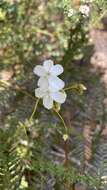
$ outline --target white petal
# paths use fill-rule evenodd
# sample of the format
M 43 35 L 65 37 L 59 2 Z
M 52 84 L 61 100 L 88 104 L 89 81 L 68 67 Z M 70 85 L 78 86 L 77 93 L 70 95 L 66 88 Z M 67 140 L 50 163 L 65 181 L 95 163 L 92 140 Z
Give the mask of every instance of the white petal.
M 51 97 L 48 95 L 47 95 L 43 97 L 43 103 L 44 107 L 48 109 L 52 109 L 53 105 L 53 101 Z
M 34 68 L 33 72 L 35 72 L 33 73 L 39 76 L 45 76 L 46 74 L 46 72 L 44 68 L 43 67 L 43 66 L 38 65 Z
M 43 66 L 46 72 L 49 72 L 51 68 L 53 65 L 53 61 L 51 60 L 45 60 L 43 64 Z
M 49 76 L 48 79 L 49 83 L 49 87 L 50 91 L 54 91 L 53 92 L 63 89 L 63 88 L 65 84 L 62 80 L 55 76 Z
M 61 74 L 61 72 L 62 74 L 64 70 L 63 67 L 59 64 L 55 65 L 52 66 L 54 67 L 51 67 L 50 73 L 55 76 L 57 76 Z
M 45 94 L 45 92 L 40 89 L 42 88 L 38 88 L 36 89 L 35 90 L 35 96 L 39 98 L 42 98 Z
M 40 88 L 46 91 L 47 90 L 49 85 L 48 80 L 46 77 L 40 77 L 37 84 Z
M 65 102 L 67 96 L 65 92 L 55 92 L 51 93 L 51 96 L 53 100 L 57 102 L 62 104 L 63 103 Z

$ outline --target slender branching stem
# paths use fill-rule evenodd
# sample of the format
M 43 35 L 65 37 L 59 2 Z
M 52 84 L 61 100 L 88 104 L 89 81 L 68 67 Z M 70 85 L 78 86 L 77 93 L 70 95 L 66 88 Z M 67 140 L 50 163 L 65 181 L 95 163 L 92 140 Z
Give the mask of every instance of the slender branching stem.
M 64 91 L 70 90 L 74 89 L 74 86 L 72 86 L 64 88 Z
M 23 128 L 26 138 L 27 141 L 29 141 L 29 140 L 27 132 L 27 126 L 23 123 L 19 121 L 19 125 Z
M 64 140 L 64 146 L 63 146 L 65 157 L 64 163 L 64 167 L 67 168 L 68 166 L 68 160 L 69 162 L 68 153 L 69 151 L 68 140 Z M 54 108 L 55 109 L 53 109 L 60 119 L 63 124 L 63 125 L 65 129 L 67 135 L 68 133 L 68 128 L 63 118 L 59 112 Z
M 67 131 L 67 127 L 65 122 L 63 118 L 59 112 L 54 108 L 53 109 L 60 119 L 63 124 L 63 125 L 65 129 L 66 133 L 69 133 Z
M 40 99 L 37 99 L 37 100 L 34 107 L 33 111 L 29 119 L 29 121 L 32 121 L 33 118 L 37 109 L 38 104 Z

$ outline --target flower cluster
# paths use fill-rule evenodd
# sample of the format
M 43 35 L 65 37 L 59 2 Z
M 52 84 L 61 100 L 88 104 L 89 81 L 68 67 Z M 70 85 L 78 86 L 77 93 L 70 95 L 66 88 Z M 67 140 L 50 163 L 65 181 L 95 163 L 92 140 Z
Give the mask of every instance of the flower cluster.
M 75 15 L 76 16 L 80 15 L 77 13 L 81 13 L 83 17 L 89 17 L 90 13 L 90 8 L 88 4 L 83 4 L 79 6 L 79 9 L 74 8 L 70 8 L 67 12 L 67 16 L 69 17 L 73 17 L 73 15 L 76 19 Z
M 73 16 L 74 12 L 74 9 L 69 9 L 68 12 L 68 17 L 69 17 Z
M 80 14 L 84 14 L 82 15 L 88 17 L 90 12 L 90 9 L 88 5 L 81 5 L 79 9 L 79 11 L 82 13 Z
M 53 101 L 54 101 L 60 104 L 64 103 L 66 99 L 66 94 L 63 89 L 65 85 L 65 83 L 58 77 L 62 72 L 63 74 L 63 67 L 59 64 L 54 65 L 53 61 L 51 60 L 44 60 L 42 67 L 41 65 L 37 65 L 34 69 L 34 74 L 35 74 L 40 77 L 37 83 L 38 87 L 39 88 L 35 89 L 35 96 L 43 99 L 43 103 L 44 107 L 48 109 L 52 109 L 53 107 Z

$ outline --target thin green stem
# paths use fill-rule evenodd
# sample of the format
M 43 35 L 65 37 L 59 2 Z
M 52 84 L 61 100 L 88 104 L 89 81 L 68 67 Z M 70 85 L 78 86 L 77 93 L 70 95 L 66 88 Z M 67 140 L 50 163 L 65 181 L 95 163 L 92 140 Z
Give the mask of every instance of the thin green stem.
M 68 141 L 66 140 L 64 140 L 64 151 L 65 155 L 64 166 L 66 169 L 68 166 L 68 160 L 69 162 L 68 153 L 69 148 L 68 145 Z M 54 113 L 58 113 L 57 114 L 64 126 L 64 127 L 67 135 L 68 133 L 68 129 L 64 120 L 60 113 L 54 108 L 52 109 L 56 112 Z
M 31 122 L 37 109 L 38 104 L 40 99 L 37 99 L 37 100 L 34 107 L 33 111 L 28 121 L 29 122 Z M 27 133 L 27 129 L 26 125 L 21 122 L 19 122 L 20 126 L 24 128 L 22 129 L 24 129 L 27 140 L 29 140 L 28 137 Z
M 27 141 L 29 141 L 28 135 L 27 132 L 27 128 L 25 124 L 19 121 L 19 124 L 23 129 L 25 133 Z
M 58 113 L 57 114 L 63 124 L 63 125 L 65 129 L 67 134 L 67 127 L 65 122 L 63 118 L 59 112 L 54 108 L 52 109 L 56 112 L 54 113 Z
M 71 89 L 75 89 L 77 87 L 73 88 L 75 87 L 74 86 L 70 87 L 64 88 L 64 91 L 71 90 Z
M 29 119 L 30 122 L 32 120 L 37 109 L 38 104 L 40 99 L 37 99 L 37 100 L 34 107 L 33 111 Z

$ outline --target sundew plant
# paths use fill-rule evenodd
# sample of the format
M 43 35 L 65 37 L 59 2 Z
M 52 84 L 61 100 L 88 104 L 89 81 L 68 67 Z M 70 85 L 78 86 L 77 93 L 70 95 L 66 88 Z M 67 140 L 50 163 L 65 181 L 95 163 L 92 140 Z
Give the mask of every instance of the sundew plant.
M 107 16 L 107 4 L 106 0 L 48 0 L 0 0 L 0 189 L 3 190 L 93 190 L 105 190 L 107 187 L 107 163 L 106 156 L 107 145 L 106 138 L 102 138 L 104 123 L 106 120 L 106 108 L 98 102 L 103 102 L 102 99 L 105 95 L 103 85 L 102 89 L 95 94 L 96 99 L 94 100 L 94 93 L 89 91 L 94 85 L 99 86 L 98 80 L 99 74 L 92 74 L 89 64 L 93 51 L 93 44 L 90 36 L 90 32 L 93 28 L 97 28 L 103 31 L 101 21 Z M 91 93 L 91 98 L 87 106 L 86 102 Z M 99 114 L 96 109 L 104 111 Z M 101 131 L 99 125 L 101 124 L 102 126 Z

